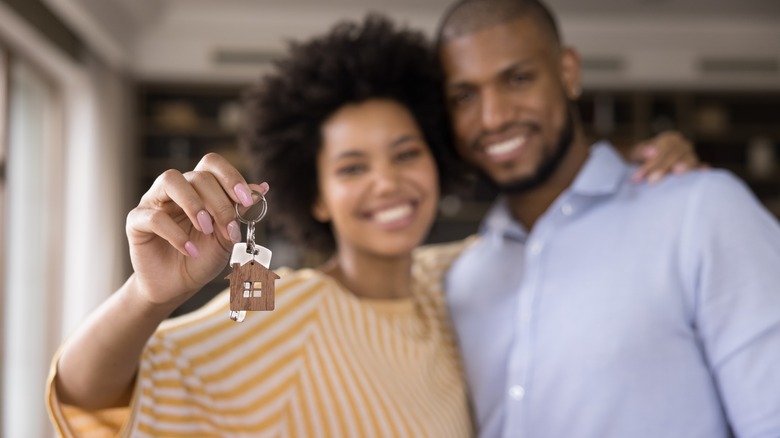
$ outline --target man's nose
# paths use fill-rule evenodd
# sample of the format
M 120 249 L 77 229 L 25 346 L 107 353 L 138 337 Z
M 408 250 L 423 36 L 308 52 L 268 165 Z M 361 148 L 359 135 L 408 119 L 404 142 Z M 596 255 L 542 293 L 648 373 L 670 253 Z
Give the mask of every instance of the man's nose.
M 483 130 L 488 132 L 500 130 L 504 126 L 511 120 L 511 106 L 507 95 L 499 90 L 493 89 L 488 89 L 483 92 L 481 110 L 481 117 Z

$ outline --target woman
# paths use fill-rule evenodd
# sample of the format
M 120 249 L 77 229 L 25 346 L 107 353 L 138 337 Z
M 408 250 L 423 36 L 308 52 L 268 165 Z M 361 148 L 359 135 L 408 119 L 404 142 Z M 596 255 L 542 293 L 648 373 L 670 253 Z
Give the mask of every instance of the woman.
M 64 345 L 54 362 L 48 401 L 53 421 L 62 435 L 155 436 L 470 436 L 472 431 L 457 350 L 443 301 L 440 277 L 465 242 L 417 250 L 434 220 L 442 182 L 437 175 L 452 175 L 444 148 L 444 118 L 438 94 L 438 78 L 425 39 L 419 33 L 396 30 L 388 20 L 370 16 L 362 25 L 341 24 L 324 36 L 293 47 L 289 56 L 249 95 L 251 122 L 250 145 L 260 173 L 274 189 L 269 195 L 270 214 L 282 218 L 287 232 L 301 244 L 333 253 L 329 261 L 317 269 L 281 270 L 276 286 L 276 311 L 250 313 L 241 325 L 227 319 L 228 297 L 223 293 L 197 312 L 164 322 L 169 313 L 219 273 L 227 263 L 232 244 L 241 240 L 232 204 L 252 205 L 251 190 L 268 193 L 268 183 L 248 185 L 237 170 L 216 154 L 207 155 L 192 172 L 165 171 L 128 216 L 127 229 L 134 274 Z
M 276 311 L 250 312 L 240 325 L 227 319 L 228 298 L 223 294 L 196 313 L 162 323 L 170 312 L 223 270 L 233 243 L 240 240 L 232 203 L 251 204 L 249 189 L 266 193 L 268 184 L 247 185 L 239 173 L 218 155 L 207 155 L 191 173 L 165 172 L 128 216 L 127 231 L 135 273 L 65 345 L 59 358 L 50 400 L 55 421 L 63 434 L 78 434 L 81 426 L 99 428 L 98 419 L 111 421 L 110 434 L 173 436 L 287 435 L 292 436 L 469 436 L 471 428 L 456 348 L 443 306 L 438 276 L 443 260 L 420 260 L 413 270 L 412 252 L 424 239 L 435 217 L 439 195 L 438 165 L 444 164 L 439 133 L 445 132 L 438 96 L 432 92 L 437 80 L 424 37 L 412 32 L 397 32 L 388 21 L 372 18 L 362 26 L 339 25 L 327 36 L 294 47 L 275 74 L 267 77 L 249 97 L 254 125 L 250 138 L 260 175 L 269 182 L 277 196 L 269 195 L 269 215 L 276 215 L 298 241 L 325 251 L 336 249 L 330 261 L 317 270 L 280 270 L 276 288 Z

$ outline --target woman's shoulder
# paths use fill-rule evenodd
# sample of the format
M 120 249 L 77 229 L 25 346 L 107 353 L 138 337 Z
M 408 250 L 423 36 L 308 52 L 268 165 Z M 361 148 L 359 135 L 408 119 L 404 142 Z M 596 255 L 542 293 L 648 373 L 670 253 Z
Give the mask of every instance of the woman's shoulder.
M 463 239 L 451 242 L 423 245 L 415 250 L 413 256 L 413 272 L 416 279 L 431 279 L 438 282 L 464 250 L 474 243 L 478 238 L 477 234 Z
M 432 267 L 438 265 L 443 265 L 450 266 L 459 255 L 479 238 L 476 234 L 463 239 L 449 242 L 423 245 L 415 250 L 413 255 L 415 265 L 419 264 L 428 267 Z

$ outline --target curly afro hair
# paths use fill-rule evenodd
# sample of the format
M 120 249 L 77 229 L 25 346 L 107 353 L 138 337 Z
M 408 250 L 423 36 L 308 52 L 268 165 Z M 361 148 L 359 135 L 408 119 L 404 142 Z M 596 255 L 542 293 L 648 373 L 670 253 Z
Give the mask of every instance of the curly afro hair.
M 371 13 L 361 23 L 340 22 L 325 35 L 300 43 L 291 43 L 288 55 L 276 62 L 274 72 L 266 76 L 244 95 L 247 112 L 247 137 L 244 143 L 254 164 L 252 179 L 270 182 L 269 202 L 273 207 L 276 225 L 295 242 L 326 254 L 335 251 L 335 241 L 330 225 L 313 219 L 311 208 L 318 195 L 316 159 L 321 146 L 321 125 L 344 105 L 359 103 L 376 98 L 389 98 L 405 106 L 416 119 L 437 162 L 442 189 L 451 188 L 449 178 L 457 174 L 457 163 L 449 147 L 449 131 L 442 95 L 440 75 L 430 43 L 422 33 L 398 28 L 388 18 Z

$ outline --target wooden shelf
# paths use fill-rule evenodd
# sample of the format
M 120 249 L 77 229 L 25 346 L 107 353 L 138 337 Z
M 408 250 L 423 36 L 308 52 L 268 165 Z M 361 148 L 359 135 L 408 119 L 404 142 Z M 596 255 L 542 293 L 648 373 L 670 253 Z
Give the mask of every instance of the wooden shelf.
M 748 144 L 756 137 L 767 137 L 773 144 L 780 160 L 780 92 L 743 92 L 664 90 L 624 90 L 592 89 L 585 92 L 577 103 L 586 133 L 593 139 L 607 138 L 620 147 L 628 147 L 665 129 L 677 129 L 693 141 L 702 160 L 716 167 L 728 168 L 747 183 L 762 202 L 780 218 L 780 162 L 777 171 L 767 178 L 756 178 L 747 171 Z M 146 191 L 156 177 L 166 169 L 191 170 L 205 153 L 214 151 L 229 157 L 239 170 L 246 174 L 247 160 L 241 159 L 238 146 L 240 139 L 237 130 L 226 121 L 234 120 L 236 105 L 244 86 L 231 85 L 154 83 L 138 85 L 138 150 L 141 157 L 138 179 L 138 198 Z M 494 194 L 478 187 L 465 195 L 459 207 L 442 214 L 434 226 L 428 241 L 432 242 L 453 240 L 474 233 L 487 209 Z M 225 287 L 225 283 L 217 279 L 202 295 L 203 299 Z M 301 250 L 300 262 L 311 266 L 313 255 Z
M 766 205 L 780 197 L 780 92 L 769 92 L 654 90 L 635 91 L 595 89 L 585 91 L 579 104 L 586 131 L 593 138 L 608 138 L 620 146 L 633 144 L 665 129 L 677 129 L 693 141 L 702 160 L 714 166 L 729 169 L 746 182 Z M 748 150 L 752 141 L 760 137 L 768 139 L 774 146 L 778 170 L 767 177 L 756 177 L 747 169 Z M 780 217 L 777 206 L 770 209 Z
M 138 199 L 146 192 L 156 178 L 167 169 L 176 169 L 183 172 L 193 169 L 205 153 L 215 152 L 224 156 L 240 171 L 247 175 L 248 160 L 244 159 L 239 150 L 239 135 L 236 123 L 240 118 L 239 96 L 245 87 L 233 85 L 227 86 L 208 84 L 178 84 L 154 83 L 150 84 L 139 84 L 137 88 L 137 139 L 139 156 Z M 224 277 L 230 269 L 226 266 L 225 270 L 172 314 L 174 316 L 189 312 L 199 307 L 229 285 Z M 261 244 L 269 240 L 268 223 L 264 221 L 256 229 L 256 241 Z M 283 255 L 276 251 L 274 259 L 281 260 Z
M 155 177 L 167 169 L 174 168 L 184 172 L 193 169 L 202 156 L 210 152 L 220 153 L 234 163 L 240 171 L 245 172 L 246 160 L 241 159 L 239 148 L 239 135 L 236 121 L 241 119 L 239 96 L 245 87 L 238 85 L 224 86 L 220 85 L 151 83 L 138 85 L 138 133 L 139 151 L 141 155 L 139 194 L 145 192 Z
M 239 135 L 239 133 L 221 128 L 217 126 L 209 126 L 205 122 L 203 125 L 188 129 L 180 128 L 179 129 L 173 128 L 159 127 L 152 124 L 146 125 L 142 132 L 144 136 L 155 137 L 184 137 L 196 139 L 236 139 Z

